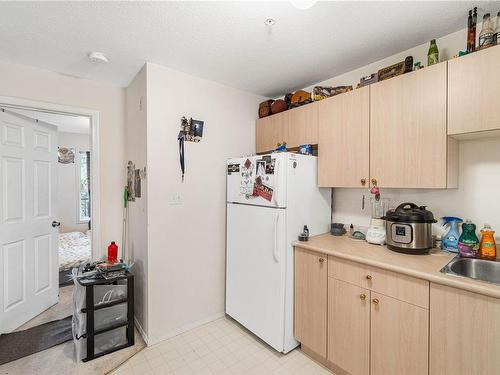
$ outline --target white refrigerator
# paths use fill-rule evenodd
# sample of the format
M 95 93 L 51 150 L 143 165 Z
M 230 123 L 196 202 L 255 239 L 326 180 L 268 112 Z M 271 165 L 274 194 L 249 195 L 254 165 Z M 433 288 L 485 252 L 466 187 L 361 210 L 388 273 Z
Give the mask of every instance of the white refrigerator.
M 287 353 L 299 344 L 293 337 L 294 257 L 292 243 L 303 230 L 305 224 L 308 228 L 311 236 L 329 231 L 331 203 L 330 205 L 330 189 L 320 189 L 317 185 L 317 157 L 288 153 L 276 153 L 266 155 L 229 159 L 227 163 L 227 223 L 226 288 L 226 313 L 279 352 Z

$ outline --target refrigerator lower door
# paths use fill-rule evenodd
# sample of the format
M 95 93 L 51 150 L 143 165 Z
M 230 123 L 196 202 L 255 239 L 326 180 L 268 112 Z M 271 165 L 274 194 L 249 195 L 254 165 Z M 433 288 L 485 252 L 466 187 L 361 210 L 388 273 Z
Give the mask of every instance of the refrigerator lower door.
M 285 222 L 286 218 L 285 210 L 236 204 L 227 204 L 227 260 L 226 283 L 226 313 L 278 351 L 284 351 L 284 314 L 285 292 Z

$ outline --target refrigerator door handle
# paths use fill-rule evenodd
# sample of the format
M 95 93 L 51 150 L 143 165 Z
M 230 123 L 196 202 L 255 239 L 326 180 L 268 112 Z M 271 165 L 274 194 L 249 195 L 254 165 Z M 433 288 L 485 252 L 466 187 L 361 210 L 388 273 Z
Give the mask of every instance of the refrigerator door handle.
M 274 222 L 273 231 L 273 237 L 274 235 L 273 244 L 273 255 L 274 259 L 278 264 L 280 261 L 280 260 L 277 243 L 277 239 L 278 233 L 277 228 L 279 216 L 279 213 L 276 213 Z

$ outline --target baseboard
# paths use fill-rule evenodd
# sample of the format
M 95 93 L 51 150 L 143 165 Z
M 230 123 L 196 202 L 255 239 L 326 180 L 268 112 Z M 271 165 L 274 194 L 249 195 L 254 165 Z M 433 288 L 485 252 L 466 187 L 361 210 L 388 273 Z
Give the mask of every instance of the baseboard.
M 138 322 L 137 317 L 134 317 L 134 319 L 135 325 L 137 329 L 141 335 L 143 339 L 146 344 L 146 346 L 149 346 L 149 340 L 147 335 L 140 323 Z
M 150 338 L 150 340 L 147 344 L 148 346 L 153 345 L 181 334 L 208 323 L 219 319 L 225 316 L 225 312 L 223 311 L 212 315 L 200 320 L 196 321 L 180 327 L 167 333 L 167 334 L 163 335 L 159 338 Z

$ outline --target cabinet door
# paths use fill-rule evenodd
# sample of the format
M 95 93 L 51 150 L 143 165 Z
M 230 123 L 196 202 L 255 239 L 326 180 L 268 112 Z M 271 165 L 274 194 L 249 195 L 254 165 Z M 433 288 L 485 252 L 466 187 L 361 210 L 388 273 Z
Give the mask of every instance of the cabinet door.
M 376 293 L 371 291 L 371 375 L 422 375 L 428 373 L 428 332 L 429 310 Z
M 499 103 L 500 91 L 500 46 L 496 46 L 466 56 L 450 60 L 448 64 L 448 134 L 453 135 L 481 131 L 500 129 L 500 107 Z
M 287 139 L 285 139 L 289 148 L 297 147 L 303 144 L 318 144 L 318 110 L 317 103 L 312 103 L 288 111 L 289 118 Z
M 363 180 L 367 181 L 369 177 L 369 87 L 365 87 L 327 99 L 318 102 L 319 123 L 318 168 L 318 185 L 326 187 L 360 187 L 364 186 Z
M 371 177 L 377 180 L 379 186 L 399 188 L 447 188 L 447 150 L 446 107 L 447 67 L 446 63 L 441 63 L 413 72 L 377 83 L 370 86 L 370 169 Z
M 278 143 L 285 141 L 288 137 L 287 131 L 289 115 L 288 112 L 284 112 L 256 120 L 256 153 L 263 153 L 271 151 L 275 149 Z
M 295 337 L 300 343 L 324 358 L 326 358 L 327 332 L 327 261 L 326 257 L 320 254 L 301 249 L 295 250 L 295 316 Z
M 369 374 L 370 342 L 370 291 L 359 287 L 352 284 L 331 278 L 329 278 L 328 293 L 328 354 L 327 359 L 351 374 L 360 375 Z
M 498 374 L 500 370 L 500 299 L 493 298 L 441 285 L 431 284 L 430 297 L 430 375 L 456 374 L 467 375 L 478 374 Z

